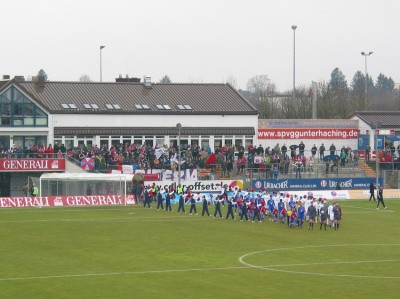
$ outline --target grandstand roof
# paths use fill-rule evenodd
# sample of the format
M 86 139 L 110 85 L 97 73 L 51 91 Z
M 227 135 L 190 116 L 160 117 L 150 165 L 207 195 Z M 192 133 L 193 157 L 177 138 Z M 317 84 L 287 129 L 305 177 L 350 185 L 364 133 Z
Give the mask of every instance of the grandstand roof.
M 380 128 L 400 128 L 400 111 L 358 111 L 354 113 L 354 116 L 357 117 L 372 127 L 373 127 L 377 124 L 378 124 Z
M 148 84 L 127 82 L 119 83 L 73 82 L 54 82 L 50 81 L 42 82 L 17 80 L 13 79 L 0 87 L 0 91 L 13 84 L 30 97 L 47 109 L 50 113 L 57 114 L 154 114 L 180 115 L 185 114 L 199 115 L 203 114 L 212 115 L 258 115 L 258 110 L 244 98 L 229 84 L 180 84 L 172 83 L 168 84 L 154 83 Z

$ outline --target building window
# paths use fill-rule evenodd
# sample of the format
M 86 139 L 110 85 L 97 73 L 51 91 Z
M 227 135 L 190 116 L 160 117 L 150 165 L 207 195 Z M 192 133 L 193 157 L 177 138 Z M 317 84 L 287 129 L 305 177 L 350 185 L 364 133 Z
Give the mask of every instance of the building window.
M 155 106 L 160 110 L 171 110 L 172 108 L 168 105 L 164 104 L 164 105 L 159 104 Z
M 48 126 L 48 119 L 47 114 L 36 105 L 16 88 L 13 86 L 11 86 L 0 95 L 0 127 L 44 127 Z

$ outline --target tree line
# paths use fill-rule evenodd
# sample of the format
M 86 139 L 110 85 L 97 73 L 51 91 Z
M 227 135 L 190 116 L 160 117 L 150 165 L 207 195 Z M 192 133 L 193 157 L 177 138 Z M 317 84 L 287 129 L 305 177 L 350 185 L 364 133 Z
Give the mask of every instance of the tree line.
M 344 119 L 349 117 L 356 111 L 396 111 L 400 110 L 400 93 L 398 89 L 395 89 L 395 83 L 391 77 L 390 78 L 380 73 L 375 82 L 369 74 L 366 81 L 365 75 L 360 71 L 356 71 L 349 85 L 345 76 L 339 68 L 335 68 L 331 73 L 330 80 L 316 82 L 317 114 L 317 118 L 332 119 Z M 248 80 L 246 90 L 239 89 L 240 94 L 244 97 L 258 109 L 260 114 L 260 119 L 305 119 L 312 118 L 312 102 L 314 97 L 312 85 L 296 87 L 294 100 L 292 94 L 292 90 L 288 90 L 282 93 L 278 92 L 274 84 L 267 75 L 257 75 Z

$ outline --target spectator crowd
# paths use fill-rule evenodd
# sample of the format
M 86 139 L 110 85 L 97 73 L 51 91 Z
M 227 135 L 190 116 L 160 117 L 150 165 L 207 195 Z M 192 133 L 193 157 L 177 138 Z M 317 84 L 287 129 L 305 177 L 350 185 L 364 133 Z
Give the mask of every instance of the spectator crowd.
M 177 170 L 180 162 L 181 169 L 208 168 L 218 168 L 224 173 L 230 175 L 233 171 L 237 174 L 243 174 L 246 170 L 261 174 L 267 178 L 279 178 L 279 174 L 286 174 L 293 170 L 296 174 L 296 178 L 301 178 L 301 173 L 305 171 L 312 171 L 315 162 L 326 163 L 326 172 L 333 172 L 339 168 L 350 164 L 356 166 L 360 157 L 360 152 L 344 146 L 338 151 L 333 143 L 329 147 L 322 144 L 318 147 L 314 144 L 311 149 L 307 149 L 302 141 L 298 144 L 286 145 L 277 143 L 274 147 L 258 145 L 258 146 L 248 145 L 246 149 L 242 144 L 235 146 L 227 145 L 216 147 L 213 152 L 210 146 L 201 147 L 197 144 L 191 145 L 182 145 L 180 152 L 176 146 L 159 145 L 153 146 L 146 144 L 115 144 L 110 147 L 106 145 L 87 147 L 89 146 L 76 147 L 67 149 L 63 144 L 59 145 L 55 143 L 53 147 L 50 143 L 47 147 L 43 145 L 36 145 L 24 148 L 13 145 L 10 149 L 0 148 L 1 158 L 60 158 L 67 157 L 78 162 L 85 158 L 93 158 L 95 165 L 93 171 L 104 172 L 111 169 L 115 169 L 120 165 L 132 165 L 134 170 L 162 169 Z M 386 144 L 384 156 L 391 155 L 396 169 L 400 168 L 394 144 Z M 365 149 L 366 161 L 370 156 L 370 147 Z

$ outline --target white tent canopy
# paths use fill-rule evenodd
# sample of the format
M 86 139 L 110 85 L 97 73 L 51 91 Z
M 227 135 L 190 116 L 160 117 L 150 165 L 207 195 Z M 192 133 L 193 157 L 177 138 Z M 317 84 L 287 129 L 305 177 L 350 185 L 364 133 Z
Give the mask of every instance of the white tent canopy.
M 40 180 L 52 180 L 56 179 L 61 180 L 84 180 L 91 181 L 95 180 L 108 181 L 131 181 L 133 176 L 132 174 L 108 174 L 88 173 L 45 173 L 41 175 Z

